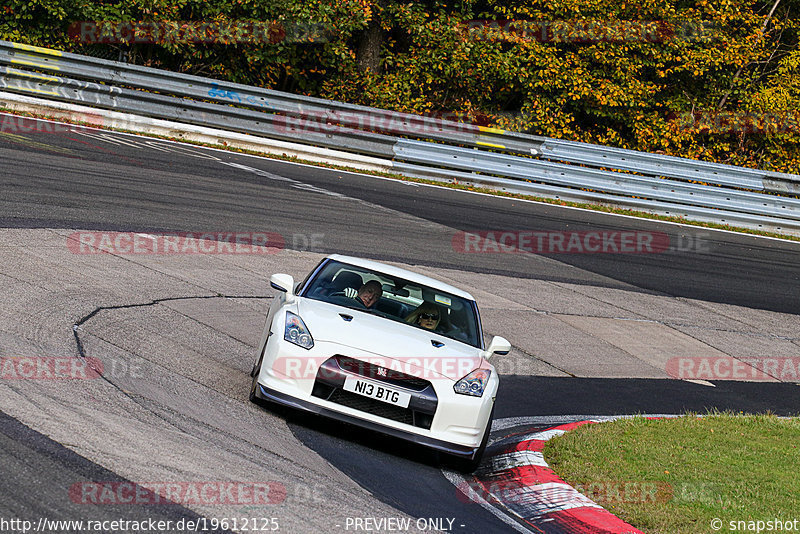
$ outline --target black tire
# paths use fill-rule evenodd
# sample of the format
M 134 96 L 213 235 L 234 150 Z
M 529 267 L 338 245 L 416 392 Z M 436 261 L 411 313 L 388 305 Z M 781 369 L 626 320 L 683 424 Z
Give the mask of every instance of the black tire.
M 264 355 L 266 348 L 266 344 L 265 344 L 261 352 L 259 357 L 255 362 L 253 368 L 251 369 L 250 376 L 254 378 L 257 374 L 263 360 Z
M 263 361 L 264 354 L 266 347 L 266 343 L 263 349 L 250 374 L 252 378 L 251 386 L 249 394 L 249 400 L 254 403 L 260 404 L 260 399 L 256 396 L 256 392 L 258 388 L 258 376 L 261 365 Z
M 256 396 L 256 392 L 258 387 L 257 377 L 253 377 L 251 386 L 249 394 L 249 401 L 256 404 L 260 404 L 260 399 Z

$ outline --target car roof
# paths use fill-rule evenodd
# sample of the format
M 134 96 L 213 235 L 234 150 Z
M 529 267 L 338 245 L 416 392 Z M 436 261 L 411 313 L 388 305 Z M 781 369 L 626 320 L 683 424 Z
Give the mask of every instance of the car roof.
M 397 267 L 371 260 L 349 256 L 334 254 L 328 256 L 329 259 L 372 270 L 425 286 L 463 298 L 473 301 L 475 300 L 471 294 L 458 288 L 430 277 Z

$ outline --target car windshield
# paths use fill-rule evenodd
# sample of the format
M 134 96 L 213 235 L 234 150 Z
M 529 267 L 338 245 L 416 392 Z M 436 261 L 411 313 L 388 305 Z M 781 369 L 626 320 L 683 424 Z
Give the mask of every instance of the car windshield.
M 394 277 L 383 273 L 331 260 L 326 263 L 307 284 L 301 296 L 370 313 L 406 324 L 410 327 L 431 330 L 443 336 L 481 348 L 478 319 L 473 301 L 423 285 Z M 369 303 L 368 288 L 381 288 L 380 296 L 374 304 L 368 307 L 363 302 Z M 364 301 L 359 297 L 359 290 L 363 288 L 362 293 Z

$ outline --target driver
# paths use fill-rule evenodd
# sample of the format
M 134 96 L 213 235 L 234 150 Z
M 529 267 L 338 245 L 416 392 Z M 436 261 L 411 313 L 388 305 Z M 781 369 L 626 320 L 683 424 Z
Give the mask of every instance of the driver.
M 354 299 L 364 305 L 368 309 L 373 307 L 381 297 L 383 292 L 381 283 L 376 280 L 370 280 L 365 283 L 356 291 L 351 288 L 346 288 L 345 291 L 346 296 Z

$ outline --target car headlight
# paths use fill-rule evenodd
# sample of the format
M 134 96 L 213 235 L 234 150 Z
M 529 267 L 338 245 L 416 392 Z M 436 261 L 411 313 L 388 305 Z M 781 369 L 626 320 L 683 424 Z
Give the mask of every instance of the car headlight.
M 284 339 L 305 349 L 311 349 L 314 345 L 313 339 L 305 324 L 301 318 L 292 312 L 286 311 L 286 319 Z
M 458 381 L 454 386 L 455 393 L 460 394 L 481 397 L 489 380 L 492 371 L 485 369 L 478 369 L 473 371 L 463 378 Z

